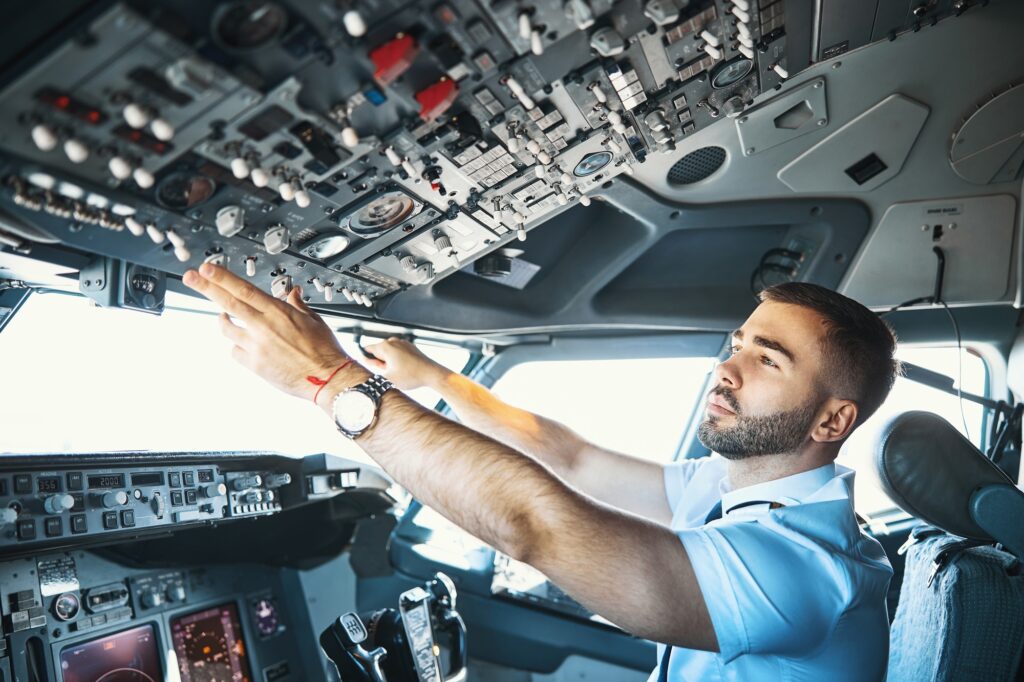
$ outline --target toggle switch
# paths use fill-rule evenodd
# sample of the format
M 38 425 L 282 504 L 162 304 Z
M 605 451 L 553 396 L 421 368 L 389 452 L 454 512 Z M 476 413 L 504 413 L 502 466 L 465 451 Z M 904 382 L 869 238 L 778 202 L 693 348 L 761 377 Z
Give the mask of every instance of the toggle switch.
M 133 236 L 139 237 L 146 233 L 146 227 L 136 219 L 133 217 L 129 216 L 124 219 L 125 226 Z
M 151 223 L 146 225 L 146 232 L 147 234 L 155 244 L 161 244 L 166 240 L 166 236 L 164 232 Z
M 354 9 L 349 9 L 343 14 L 342 19 L 343 26 L 350 36 L 358 38 L 363 36 L 367 30 L 367 25 L 361 13 Z
M 294 199 L 297 188 L 297 184 L 293 180 L 285 179 L 278 185 L 278 192 L 281 198 L 285 201 L 291 201 Z
M 264 188 L 269 184 L 271 176 L 268 171 L 260 167 L 256 167 L 251 170 L 250 179 L 255 186 L 259 188 Z
M 330 304 L 333 300 L 335 291 L 333 285 L 329 282 L 324 288 L 323 294 L 326 302 Z
M 534 55 L 539 56 L 543 55 L 544 52 L 543 37 L 539 29 L 534 28 L 530 34 L 530 43 L 531 51 Z
M 50 151 L 56 148 L 59 141 L 57 134 L 51 126 L 44 124 L 38 124 L 32 128 L 31 133 L 32 140 L 36 147 L 42 151 Z
M 108 163 L 108 169 L 113 177 L 119 180 L 125 180 L 132 175 L 133 167 L 129 160 L 124 157 L 118 155 L 112 157 Z
M 343 143 L 346 147 L 353 148 L 359 145 L 359 135 L 355 128 L 350 124 L 342 128 L 341 137 Z
M 90 156 L 90 150 L 83 142 L 75 138 L 71 138 L 66 140 L 63 146 L 64 151 L 68 159 L 73 163 L 78 164 L 83 162 Z
M 245 258 L 245 269 L 247 277 L 254 277 L 256 273 L 256 266 L 257 258 L 254 256 L 249 256 Z
M 234 158 L 230 162 L 230 168 L 234 177 L 240 180 L 248 178 L 252 170 L 245 158 L 239 156 Z
M 294 199 L 297 206 L 301 208 L 308 208 L 311 204 L 311 195 L 301 184 L 297 183 L 299 188 L 295 191 Z
M 130 127 L 137 129 L 141 129 L 150 123 L 154 115 L 152 110 L 145 106 L 135 102 L 131 102 L 125 106 L 122 112 L 124 119 Z
M 155 176 L 149 171 L 141 166 L 132 170 L 132 177 L 136 184 L 142 189 L 150 189 L 155 183 Z
M 173 139 L 175 132 L 174 127 L 164 119 L 160 118 L 154 118 L 150 125 L 150 128 L 154 136 L 160 141 L 167 142 Z

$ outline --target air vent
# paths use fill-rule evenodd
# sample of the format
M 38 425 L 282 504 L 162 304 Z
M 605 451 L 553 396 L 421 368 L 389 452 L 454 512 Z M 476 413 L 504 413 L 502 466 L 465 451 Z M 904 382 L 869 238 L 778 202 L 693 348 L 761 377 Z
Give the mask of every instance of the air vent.
M 670 169 L 667 176 L 667 182 L 672 185 L 685 185 L 692 184 L 705 179 L 718 170 L 725 161 L 726 153 L 722 147 L 710 146 L 698 149 L 679 159 Z

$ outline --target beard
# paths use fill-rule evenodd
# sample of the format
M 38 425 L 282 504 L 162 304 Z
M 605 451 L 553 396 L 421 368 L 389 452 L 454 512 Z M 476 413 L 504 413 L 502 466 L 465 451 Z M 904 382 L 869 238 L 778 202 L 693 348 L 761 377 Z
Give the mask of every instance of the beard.
M 728 427 L 722 426 L 720 417 L 708 415 L 698 428 L 698 438 L 704 446 L 727 459 L 736 460 L 759 456 L 794 452 L 803 445 L 807 438 L 819 407 L 817 399 L 811 399 L 805 404 L 794 409 L 766 415 L 744 416 L 735 397 L 729 388 L 717 388 L 713 393 L 722 396 L 736 414 L 734 426 Z

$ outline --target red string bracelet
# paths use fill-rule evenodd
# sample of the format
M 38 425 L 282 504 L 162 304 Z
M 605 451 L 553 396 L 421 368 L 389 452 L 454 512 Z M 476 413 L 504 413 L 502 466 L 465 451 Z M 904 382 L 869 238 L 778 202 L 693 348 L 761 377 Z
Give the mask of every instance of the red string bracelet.
M 324 380 L 312 375 L 307 375 L 306 380 L 313 385 L 318 387 L 312 400 L 316 405 L 319 394 L 328 383 L 341 371 L 353 363 L 353 359 L 350 359 L 338 367 Z

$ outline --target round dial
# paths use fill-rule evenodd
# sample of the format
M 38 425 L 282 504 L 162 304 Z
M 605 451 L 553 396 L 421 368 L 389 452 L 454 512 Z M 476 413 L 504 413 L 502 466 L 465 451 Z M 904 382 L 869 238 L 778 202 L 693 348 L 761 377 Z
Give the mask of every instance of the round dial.
M 340 394 L 335 405 L 335 416 L 338 425 L 346 431 L 357 433 L 366 429 L 372 424 L 376 411 L 376 404 L 371 396 L 361 391 L 349 389 Z
M 728 63 L 724 64 L 715 71 L 711 77 L 712 87 L 719 88 L 726 87 L 735 83 L 745 77 L 752 69 L 753 63 L 750 59 L 741 58 Z
M 273 2 L 257 1 L 243 1 L 232 4 L 218 16 L 214 23 L 214 34 L 220 43 L 229 48 L 241 50 L 247 50 L 259 48 L 273 41 L 283 32 L 288 22 L 288 15 L 281 6 Z
M 578 177 L 586 177 L 595 174 L 606 166 L 611 162 L 613 156 L 610 152 L 604 151 L 598 151 L 587 155 L 577 164 L 572 173 Z
M 267 598 L 256 601 L 253 605 L 253 610 L 256 621 L 257 629 L 261 636 L 267 637 L 277 633 L 280 626 L 280 621 L 276 606 L 272 600 Z
M 145 673 L 139 670 L 131 668 L 118 668 L 106 672 L 95 681 L 98 682 L 155 682 L 153 678 Z
M 53 608 L 55 614 L 57 618 L 63 621 L 67 621 L 71 620 L 77 616 L 80 610 L 80 600 L 75 594 L 69 593 L 63 593 L 54 601 Z

